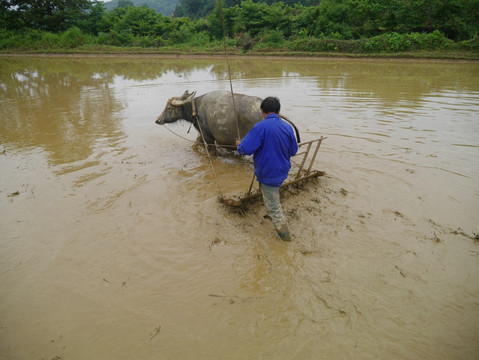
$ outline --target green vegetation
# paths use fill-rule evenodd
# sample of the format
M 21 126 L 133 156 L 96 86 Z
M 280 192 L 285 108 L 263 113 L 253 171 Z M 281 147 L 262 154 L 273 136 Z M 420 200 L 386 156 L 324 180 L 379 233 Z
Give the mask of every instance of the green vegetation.
M 131 0 L 119 0 L 117 7 L 107 12 L 103 3 L 97 1 L 79 0 L 62 1 L 54 0 L 38 2 L 34 0 L 0 0 L 0 52 L 116 52 L 185 53 L 214 54 L 223 52 L 223 18 L 228 54 L 318 55 L 351 54 L 355 56 L 370 56 L 374 55 L 391 56 L 479 58 L 479 0 L 331 0 L 313 1 L 252 1 L 224 0 L 222 4 L 215 0 L 179 0 L 174 17 L 168 17 L 146 6 L 134 6 Z M 176 17 L 182 11 L 190 16 Z

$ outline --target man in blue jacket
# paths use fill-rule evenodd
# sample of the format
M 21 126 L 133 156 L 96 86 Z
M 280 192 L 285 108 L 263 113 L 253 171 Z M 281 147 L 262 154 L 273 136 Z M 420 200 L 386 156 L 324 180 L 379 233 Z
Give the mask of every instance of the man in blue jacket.
M 280 107 L 280 102 L 278 98 L 274 97 L 267 97 L 262 102 L 260 107 L 264 120 L 256 124 L 244 138 L 241 142 L 239 139 L 236 143 L 238 152 L 245 155 L 254 155 L 254 170 L 263 198 L 264 204 L 278 234 L 283 241 L 291 241 L 291 236 L 285 219 L 280 201 L 279 188 L 287 177 L 291 166 L 290 157 L 296 154 L 298 147 L 292 127 L 279 117 Z

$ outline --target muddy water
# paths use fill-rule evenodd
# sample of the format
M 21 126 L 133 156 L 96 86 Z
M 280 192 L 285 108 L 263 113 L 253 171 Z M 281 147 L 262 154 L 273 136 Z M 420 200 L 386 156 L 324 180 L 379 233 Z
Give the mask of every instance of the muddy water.
M 169 97 L 194 89 L 200 94 L 217 89 L 230 89 L 224 59 L 140 58 L 4 58 L 0 58 L 0 358 L 11 359 L 475 359 L 479 356 L 479 243 L 475 238 L 479 224 L 479 63 L 285 59 L 232 59 L 231 64 L 234 91 L 263 97 L 273 94 L 281 99 L 284 112 L 297 123 L 304 140 L 327 136 L 314 166 L 328 175 L 284 194 L 283 203 L 294 241 L 290 244 L 279 242 L 260 202 L 249 206 L 244 216 L 230 211 L 216 202 L 218 192 L 246 191 L 251 177 L 252 160 L 223 155 L 214 160 L 217 182 L 206 157 L 191 147 L 196 134 L 185 124 L 163 127 L 153 124 Z

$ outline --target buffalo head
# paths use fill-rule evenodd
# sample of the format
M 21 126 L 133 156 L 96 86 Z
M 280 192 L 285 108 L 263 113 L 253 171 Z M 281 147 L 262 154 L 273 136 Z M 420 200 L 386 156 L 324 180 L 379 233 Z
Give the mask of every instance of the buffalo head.
M 190 103 L 194 98 L 196 92 L 190 93 L 186 91 L 181 97 L 174 97 L 169 99 L 165 108 L 161 114 L 156 120 L 156 124 L 162 125 L 167 123 L 171 123 L 181 119 L 192 121 L 192 119 L 186 118 L 189 116 L 185 115 L 185 105 Z

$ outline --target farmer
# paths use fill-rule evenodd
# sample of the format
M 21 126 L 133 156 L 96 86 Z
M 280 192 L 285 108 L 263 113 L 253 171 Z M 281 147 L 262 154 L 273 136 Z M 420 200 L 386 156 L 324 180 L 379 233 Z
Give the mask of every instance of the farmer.
M 280 102 L 278 98 L 274 97 L 267 97 L 261 102 L 260 109 L 264 119 L 252 128 L 242 141 L 237 140 L 236 143 L 238 153 L 246 155 L 250 155 L 254 154 L 254 170 L 262 195 L 265 207 L 269 216 L 273 223 L 280 238 L 285 241 L 291 241 L 291 236 L 287 226 L 280 200 L 279 188 L 287 177 L 291 166 L 290 157 L 296 154 L 298 147 L 292 127 L 279 117 L 280 107 Z

